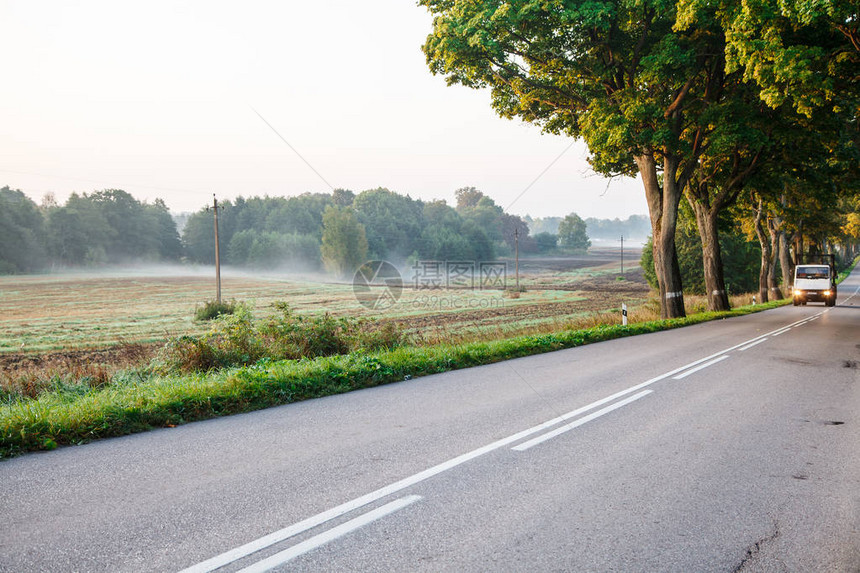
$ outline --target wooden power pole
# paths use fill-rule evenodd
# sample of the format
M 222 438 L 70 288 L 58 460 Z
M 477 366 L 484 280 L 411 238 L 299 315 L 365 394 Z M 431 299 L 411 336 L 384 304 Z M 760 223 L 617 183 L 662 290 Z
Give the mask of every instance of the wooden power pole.
M 518 227 L 515 227 L 515 268 L 516 286 L 516 290 L 519 291 L 519 234 Z
M 221 304 L 221 287 L 220 264 L 220 251 L 219 238 L 218 215 L 219 208 L 217 198 L 213 193 L 214 230 L 215 242 L 215 255 L 216 277 L 216 300 L 219 305 Z

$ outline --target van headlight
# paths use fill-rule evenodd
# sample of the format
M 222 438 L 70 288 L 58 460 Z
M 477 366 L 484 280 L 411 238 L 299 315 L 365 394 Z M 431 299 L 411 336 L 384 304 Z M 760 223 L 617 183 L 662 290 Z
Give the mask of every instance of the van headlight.
M 795 295 L 799 296 L 803 294 L 803 291 L 799 290 L 795 290 L 794 293 Z
M 829 296 L 831 295 L 831 291 L 829 290 L 825 290 L 823 294 L 825 295 L 823 296 Z

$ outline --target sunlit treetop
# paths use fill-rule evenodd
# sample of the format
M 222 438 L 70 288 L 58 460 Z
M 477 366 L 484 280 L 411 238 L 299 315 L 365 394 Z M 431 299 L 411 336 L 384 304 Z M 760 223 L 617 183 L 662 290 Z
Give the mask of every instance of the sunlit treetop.
M 823 107 L 855 113 L 860 95 L 860 4 L 855 0 L 720 0 L 679 0 L 679 15 L 676 29 L 689 29 L 716 14 L 725 30 L 727 70 L 743 69 L 745 79 L 760 85 L 762 100 L 775 108 L 788 100 L 802 113 L 811 116 L 814 109 Z
M 658 154 L 678 144 L 679 116 L 695 110 L 706 87 L 703 67 L 721 39 L 705 26 L 674 33 L 675 2 L 659 0 L 565 0 L 504 2 L 496 0 L 471 1 L 420 0 L 435 15 L 433 31 L 423 48 L 432 72 L 446 76 L 448 82 L 476 88 L 489 87 L 493 106 L 502 117 L 516 117 L 542 126 L 546 131 L 582 137 L 590 147 L 592 165 L 599 172 L 607 174 L 630 174 L 636 170 L 630 155 L 649 150 Z

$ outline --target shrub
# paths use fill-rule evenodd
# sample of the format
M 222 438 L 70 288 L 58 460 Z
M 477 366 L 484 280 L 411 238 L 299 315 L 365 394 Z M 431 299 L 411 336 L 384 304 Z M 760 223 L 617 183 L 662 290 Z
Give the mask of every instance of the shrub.
M 202 336 L 182 336 L 169 341 L 159 355 L 159 370 L 163 372 L 178 371 L 183 372 L 206 371 L 235 366 L 249 365 L 264 360 L 294 360 L 347 354 L 356 350 L 369 351 L 396 348 L 405 343 L 405 337 L 401 328 L 392 323 L 377 324 L 373 321 L 350 318 L 337 318 L 330 315 L 303 316 L 295 314 L 286 303 L 279 302 L 274 305 L 280 313 L 255 326 L 250 311 L 240 304 L 233 315 L 221 316 L 214 323 L 210 332 Z
M 239 303 L 232 301 L 228 303 L 213 301 L 205 301 L 203 307 L 195 307 L 195 320 L 200 321 L 208 321 L 223 315 L 233 315 Z

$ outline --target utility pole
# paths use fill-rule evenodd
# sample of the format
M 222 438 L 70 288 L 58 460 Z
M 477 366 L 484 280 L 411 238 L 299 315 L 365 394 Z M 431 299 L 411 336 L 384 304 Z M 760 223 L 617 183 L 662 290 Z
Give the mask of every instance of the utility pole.
M 518 227 L 515 227 L 515 264 L 516 290 L 519 291 L 519 253 L 518 242 L 519 234 Z
M 213 194 L 214 229 L 215 245 L 216 286 L 216 300 L 219 305 L 221 304 L 221 287 L 220 264 L 220 251 L 219 238 L 218 217 L 219 205 L 218 207 L 217 197 Z
M 621 238 L 621 275 L 625 274 L 624 273 L 624 238 L 622 233 Z

